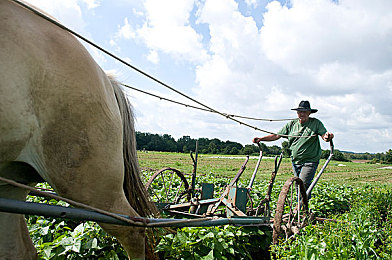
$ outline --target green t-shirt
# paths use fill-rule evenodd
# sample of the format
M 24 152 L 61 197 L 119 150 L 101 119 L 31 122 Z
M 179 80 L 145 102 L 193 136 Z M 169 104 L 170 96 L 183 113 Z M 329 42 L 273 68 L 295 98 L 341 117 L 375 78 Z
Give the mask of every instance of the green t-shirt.
M 318 136 L 326 133 L 327 131 L 322 122 L 315 118 L 309 118 L 309 120 L 302 125 L 300 123 L 298 119 L 291 121 L 284 126 L 277 134 L 283 135 L 302 136 L 311 136 L 309 137 L 288 137 L 289 147 L 291 151 L 291 157 L 293 162 L 299 164 L 307 162 L 319 162 L 321 155 L 321 149 L 319 140 Z

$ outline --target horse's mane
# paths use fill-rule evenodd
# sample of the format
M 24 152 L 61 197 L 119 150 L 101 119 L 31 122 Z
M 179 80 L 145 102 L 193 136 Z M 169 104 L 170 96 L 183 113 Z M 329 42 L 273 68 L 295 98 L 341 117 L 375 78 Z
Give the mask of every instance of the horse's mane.
M 113 87 L 121 115 L 123 124 L 123 147 L 124 169 L 124 182 L 123 187 L 127 198 L 132 207 L 136 210 L 138 214 L 144 217 L 156 215 L 158 211 L 155 206 L 150 200 L 144 185 L 141 179 L 136 150 L 136 139 L 134 125 L 134 118 L 131 106 L 122 89 L 119 82 L 112 76 L 108 75 L 110 82 Z

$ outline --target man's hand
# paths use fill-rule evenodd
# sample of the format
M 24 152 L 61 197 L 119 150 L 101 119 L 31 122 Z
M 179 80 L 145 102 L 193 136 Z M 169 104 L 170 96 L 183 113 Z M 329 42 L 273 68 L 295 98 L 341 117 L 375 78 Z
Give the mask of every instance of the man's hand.
M 328 142 L 332 140 L 334 138 L 334 134 L 329 132 L 326 132 L 322 137 L 324 141 Z
M 259 143 L 260 142 L 260 138 L 256 137 L 255 138 L 254 137 L 252 141 L 254 142 L 252 143 Z

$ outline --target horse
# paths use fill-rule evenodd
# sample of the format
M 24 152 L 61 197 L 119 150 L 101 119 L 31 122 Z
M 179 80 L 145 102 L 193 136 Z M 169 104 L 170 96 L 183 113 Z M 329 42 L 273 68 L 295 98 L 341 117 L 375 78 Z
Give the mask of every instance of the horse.
M 0 0 L 0 176 L 31 186 L 43 181 L 51 185 L 58 195 L 107 211 L 132 216 L 151 216 L 155 211 L 154 206 L 149 200 L 141 179 L 136 150 L 134 119 L 130 105 L 119 83 L 102 70 L 79 41 L 70 33 L 10 0 Z M 0 212 L 0 259 L 35 259 L 37 254 L 28 232 L 24 215 Z M 106 232 L 116 237 L 131 258 L 145 259 L 145 228 L 141 227 L 115 225 L 99 223 Z M 29 193 L 25 190 L 0 181 L 0 197 L 24 201 Z

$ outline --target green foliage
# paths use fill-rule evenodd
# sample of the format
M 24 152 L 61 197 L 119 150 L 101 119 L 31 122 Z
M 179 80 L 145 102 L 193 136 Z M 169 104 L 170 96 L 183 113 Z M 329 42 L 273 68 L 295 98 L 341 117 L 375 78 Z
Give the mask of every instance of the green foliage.
M 253 256 L 264 254 L 269 254 L 268 249 L 271 239 L 271 233 L 263 231 L 257 228 L 240 228 L 227 225 L 220 227 L 208 227 L 204 228 L 200 227 L 178 229 L 176 234 L 168 234 L 161 239 L 156 249 L 160 254 L 161 259 L 253 259 Z
M 377 153 L 373 154 L 367 153 L 353 153 L 345 152 L 344 154 L 347 159 L 351 160 L 356 159 L 369 161 L 371 163 L 379 163 L 392 164 L 392 149 L 390 149 L 384 153 Z
M 392 149 L 389 149 L 385 154 L 383 153 L 378 153 L 374 156 L 376 157 L 372 159 L 370 163 L 379 163 L 392 164 Z
M 386 153 L 385 159 L 386 163 L 392 163 L 392 149 L 389 149 Z
M 373 190 L 365 186 L 361 191 L 355 192 L 353 203 L 349 211 L 341 215 L 336 215 L 337 222 L 326 221 L 322 224 L 312 225 L 306 227 L 295 240 L 288 241 L 272 248 L 273 253 L 277 259 L 380 259 L 391 259 L 392 255 L 392 194 L 390 191 L 384 192 Z
M 350 202 L 353 195 L 357 190 L 347 185 L 343 185 L 324 183 L 318 183 L 312 192 L 312 197 L 309 202 L 309 206 L 313 213 L 317 216 L 322 217 L 326 217 L 330 216 L 334 214 L 346 212 L 350 207 Z
M 55 219 L 46 219 L 39 217 L 34 221 L 33 219 L 29 219 L 29 229 L 30 235 L 37 249 L 39 257 L 43 259 L 79 259 L 83 258 L 106 259 L 127 259 L 126 254 L 116 240 L 112 237 L 106 234 L 96 223 L 86 222 L 73 227 L 73 223 L 66 223 L 70 221 L 63 221 Z
M 137 149 L 140 150 L 156 151 L 171 152 L 181 152 L 188 153 L 191 151 L 195 151 L 196 147 L 196 141 L 198 141 L 198 151 L 204 154 L 208 154 L 247 155 L 258 155 L 259 149 L 255 144 L 249 144 L 244 146 L 240 143 L 229 141 L 222 141 L 216 138 L 212 139 L 205 138 L 193 139 L 189 136 L 184 136 L 175 141 L 174 138 L 166 134 L 162 135 L 146 133 L 136 132 Z M 281 150 L 279 146 L 267 146 L 262 144 L 264 155 L 276 155 L 280 154 Z
M 353 184 L 353 171 L 358 172 L 358 180 L 369 180 L 374 176 L 381 178 L 380 171 L 375 174 L 375 165 L 346 163 L 347 167 L 340 167 L 332 163 L 323 177 L 333 182 L 319 181 L 312 193 L 312 198 L 309 204 L 311 209 L 317 216 L 338 219 L 337 223 L 332 222 L 316 223 L 305 228 L 294 240 L 272 248 L 273 253 L 278 258 L 288 258 L 313 259 L 392 259 L 392 193 L 389 185 L 368 185 L 364 186 L 357 182 L 352 186 L 343 183 Z M 175 233 L 167 235 L 156 235 L 161 239 L 156 250 L 163 259 L 200 259 L 256 259 L 255 255 L 266 254 L 271 240 L 271 231 L 252 230 L 231 226 L 202 228 L 188 228 L 178 229 Z M 126 259 L 126 254 L 117 241 L 106 233 L 96 224 L 89 222 L 84 223 L 76 221 L 28 216 L 27 221 L 31 236 L 41 259 Z M 234 176 L 243 161 L 237 161 L 229 164 L 227 159 L 213 159 L 221 164 L 215 165 L 209 161 L 204 169 L 201 163 L 208 157 L 200 157 L 198 169 L 205 174 L 198 174 L 196 183 L 198 189 L 203 182 L 214 183 L 216 198 L 232 178 L 220 177 L 212 172 L 228 172 L 228 176 Z M 262 168 L 267 168 L 266 175 L 258 175 L 253 185 L 251 194 L 254 207 L 264 198 L 268 184 L 272 164 L 264 166 L 274 161 L 266 159 Z M 292 175 L 289 160 L 283 162 L 272 191 L 271 208 L 274 215 L 277 198 L 284 182 Z M 187 167 L 189 159 L 183 155 L 174 158 L 173 167 Z M 30 201 L 62 205 L 67 204 L 51 200 L 46 200 L 29 196 Z M 161 162 L 163 153 L 142 153 Z M 239 186 L 246 187 L 249 180 L 245 175 L 239 181 Z M 150 169 L 145 172 L 145 181 L 153 174 L 154 170 Z M 192 172 L 190 167 L 184 172 Z M 168 163 L 165 156 L 163 162 Z M 252 171 L 253 167 L 248 167 Z M 388 177 L 388 173 L 383 174 Z
M 285 157 L 290 157 L 291 155 L 291 150 L 289 148 L 289 142 L 287 141 L 283 141 L 282 144 L 282 149 Z
M 193 139 L 189 136 L 183 136 L 176 141 L 173 137 L 167 134 L 161 135 L 148 133 L 136 132 L 137 149 L 141 150 L 169 152 L 179 152 L 188 153 L 191 151 L 195 151 L 196 145 L 196 139 Z M 199 153 L 206 154 L 248 155 L 258 155 L 259 151 L 258 147 L 253 144 L 248 144 L 244 146 L 238 142 L 226 141 L 224 142 L 216 138 L 212 139 L 204 138 L 197 139 Z M 366 153 L 361 153 L 343 152 L 336 149 L 332 159 L 338 161 L 348 161 L 356 159 L 367 160 L 371 161 L 374 163 L 383 163 L 392 164 L 392 149 L 390 149 L 385 153 L 378 153 L 374 154 Z M 261 143 L 264 155 L 278 155 L 283 151 L 285 157 L 289 157 L 291 153 L 287 141 L 282 141 L 282 148 L 276 145 L 268 146 L 263 143 Z M 330 151 L 325 149 L 322 153 L 322 158 L 327 160 Z
M 126 253 L 115 238 L 109 235 L 99 227 L 99 225 L 93 222 L 82 222 L 66 219 L 44 218 L 40 216 L 26 216 L 26 220 L 32 240 L 37 250 L 40 259 L 118 259 L 128 259 Z M 68 206 L 66 203 L 53 200 L 48 200 L 30 196 L 28 200 L 34 202 L 39 202 L 53 205 Z
M 334 150 L 333 157 L 332 155 L 332 160 L 345 162 L 349 161 L 346 157 L 344 153 L 343 153 L 338 150 Z M 323 150 L 322 153 L 321 158 L 323 159 L 327 159 L 329 157 L 330 153 L 330 151 L 328 150 Z

